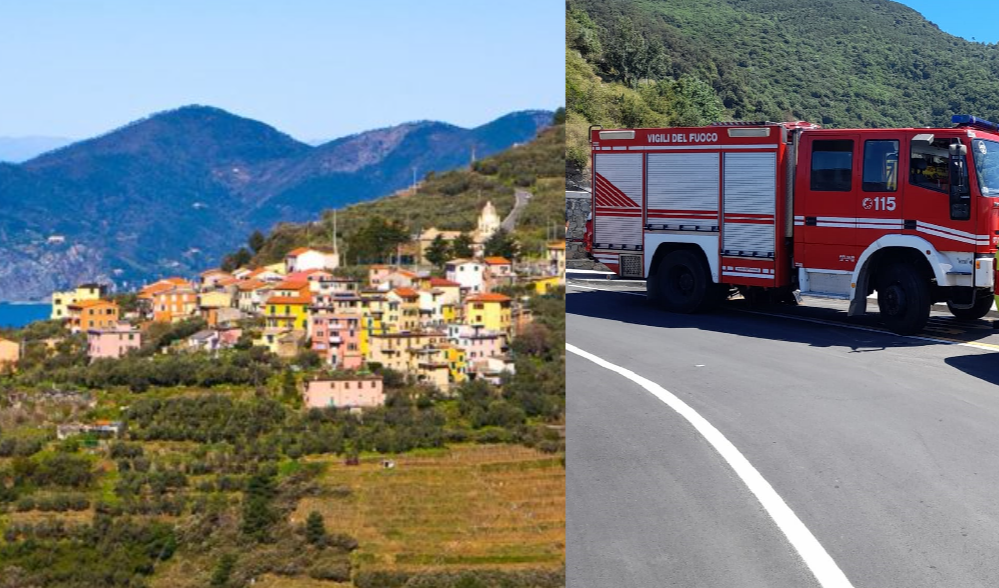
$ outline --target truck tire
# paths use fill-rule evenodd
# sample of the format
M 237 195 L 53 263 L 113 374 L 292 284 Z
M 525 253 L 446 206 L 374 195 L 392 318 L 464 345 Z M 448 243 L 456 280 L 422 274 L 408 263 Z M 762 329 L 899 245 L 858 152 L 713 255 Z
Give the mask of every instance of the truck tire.
M 655 279 L 657 283 L 649 291 L 654 293 L 652 300 L 656 302 L 666 311 L 688 314 L 702 311 L 720 301 L 710 277 L 709 269 L 700 256 L 689 250 L 677 250 L 666 255 L 660 263 Z
M 930 292 L 929 283 L 915 269 L 903 264 L 895 264 L 887 267 L 877 282 L 878 304 L 882 321 L 892 332 L 902 335 L 911 335 L 919 332 L 926 326 L 930 313 Z
M 967 309 L 954 308 L 949 300 L 947 303 L 948 309 L 954 317 L 967 320 L 975 320 L 983 318 L 991 309 L 995 299 L 992 295 L 978 297 L 974 307 Z

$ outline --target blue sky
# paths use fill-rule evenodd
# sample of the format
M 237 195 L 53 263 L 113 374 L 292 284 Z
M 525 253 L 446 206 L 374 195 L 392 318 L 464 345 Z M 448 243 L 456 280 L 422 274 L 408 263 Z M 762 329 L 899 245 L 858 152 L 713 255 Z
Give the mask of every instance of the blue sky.
M 999 42 L 999 28 L 995 25 L 999 17 L 999 0 L 900 0 L 900 2 L 918 11 L 928 20 L 934 23 L 944 32 L 970 40 L 974 37 L 977 42 Z
M 150 113 L 192 103 L 212 105 L 262 121 L 303 140 L 329 138 L 412 120 L 434 119 L 464 126 L 480 125 L 511 111 L 536 108 L 554 109 L 564 104 L 564 4 L 556 1 L 506 0 L 490 4 L 457 0 L 332 0 L 235 1 L 35 0 L 0 4 L 0 136 L 46 135 L 82 138 L 100 133 Z

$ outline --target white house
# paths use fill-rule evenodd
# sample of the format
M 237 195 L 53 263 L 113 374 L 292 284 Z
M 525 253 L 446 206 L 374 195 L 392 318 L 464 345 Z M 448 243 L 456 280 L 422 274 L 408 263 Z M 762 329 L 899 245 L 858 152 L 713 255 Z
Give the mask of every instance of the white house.
M 461 290 L 470 293 L 480 293 L 484 292 L 484 263 L 474 260 L 457 259 L 447 262 L 445 267 L 447 280 L 460 284 Z
M 323 270 L 333 270 L 339 267 L 339 257 L 338 253 L 331 251 L 325 251 L 313 248 L 306 248 L 302 247 L 293 250 L 286 255 L 285 260 L 286 273 L 300 272 L 314 269 Z

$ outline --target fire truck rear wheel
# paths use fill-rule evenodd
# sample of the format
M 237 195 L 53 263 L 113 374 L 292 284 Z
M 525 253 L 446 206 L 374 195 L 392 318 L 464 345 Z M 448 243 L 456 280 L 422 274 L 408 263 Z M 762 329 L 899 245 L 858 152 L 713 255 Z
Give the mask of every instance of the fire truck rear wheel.
M 908 335 L 920 332 L 926 325 L 930 312 L 930 292 L 929 283 L 915 269 L 903 264 L 895 264 L 886 268 L 877 285 L 879 310 L 882 320 L 889 329 L 897 334 Z
M 995 300 L 994 296 L 990 294 L 978 297 L 974 307 L 967 309 L 954 308 L 949 300 L 947 303 L 948 309 L 954 317 L 967 320 L 975 320 L 983 318 L 991 309 Z
M 712 295 L 711 287 L 713 286 L 707 265 L 700 256 L 689 250 L 677 250 L 666 255 L 660 263 L 656 277 L 658 281 L 657 302 L 667 311 L 681 313 L 692 313 L 706 310 L 718 297 Z

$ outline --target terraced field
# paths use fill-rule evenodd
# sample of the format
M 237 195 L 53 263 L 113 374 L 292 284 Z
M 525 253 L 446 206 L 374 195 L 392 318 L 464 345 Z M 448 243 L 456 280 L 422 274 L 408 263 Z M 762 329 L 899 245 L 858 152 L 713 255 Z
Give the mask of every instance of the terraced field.
M 404 455 L 394 459 L 394 468 L 384 468 L 381 459 L 362 460 L 359 466 L 347 466 L 340 462 L 329 462 L 322 479 L 324 496 L 302 498 L 291 522 L 301 523 L 312 509 L 322 513 L 330 528 L 357 537 L 360 546 L 353 556 L 358 569 L 393 569 L 416 571 L 442 569 L 562 567 L 564 560 L 565 508 L 565 480 L 562 459 L 520 446 L 462 446 Z

